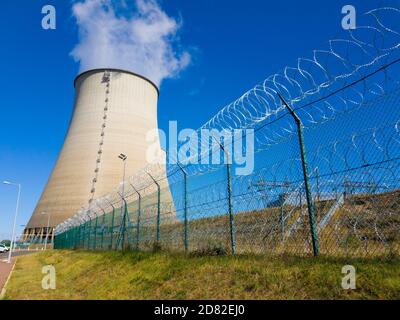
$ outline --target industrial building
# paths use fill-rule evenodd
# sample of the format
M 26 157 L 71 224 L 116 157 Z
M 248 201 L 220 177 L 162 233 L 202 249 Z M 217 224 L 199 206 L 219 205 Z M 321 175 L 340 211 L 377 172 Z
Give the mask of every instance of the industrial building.
M 149 145 L 146 141 L 146 135 L 149 131 L 158 128 L 157 119 L 157 106 L 159 91 L 156 85 L 146 78 L 128 71 L 116 69 L 95 69 L 84 72 L 77 76 L 74 82 L 75 90 L 75 97 L 73 113 L 61 152 L 38 203 L 24 231 L 25 239 L 53 237 L 53 229 L 60 223 L 73 216 L 80 208 L 94 199 L 102 196 L 113 190 L 123 180 L 123 163 L 118 156 L 122 153 L 127 156 L 126 165 L 126 176 L 130 176 L 147 165 L 146 156 L 146 151 Z M 50 220 L 49 228 L 46 227 Z

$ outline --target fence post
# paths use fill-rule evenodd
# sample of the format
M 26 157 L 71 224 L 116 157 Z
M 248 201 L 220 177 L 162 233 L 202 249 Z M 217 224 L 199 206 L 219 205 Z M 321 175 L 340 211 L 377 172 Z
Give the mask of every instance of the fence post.
M 85 220 L 82 216 L 81 218 L 81 223 L 80 240 L 80 246 L 83 250 L 84 246 L 84 242 L 85 228 Z
M 182 172 L 184 176 L 184 237 L 185 253 L 188 253 L 189 246 L 188 233 L 188 227 L 187 208 L 187 174 L 186 172 L 178 162 L 177 164 L 178 166 Z
M 124 250 L 125 238 L 126 228 L 126 224 L 127 208 L 127 204 L 125 199 L 121 196 L 121 197 L 123 201 L 124 211 L 122 225 L 120 228 L 120 231 L 122 231 L 122 238 L 121 245 L 121 249 Z M 129 238 L 128 239 L 129 241 Z
M 66 242 L 65 246 L 67 250 L 68 249 L 69 235 L 68 229 L 66 232 L 66 241 L 65 244 Z
M 115 208 L 113 204 L 108 199 L 106 200 L 112 208 L 112 219 L 111 226 L 110 243 L 110 248 L 112 251 L 113 241 L 114 226 L 115 212 Z
M 228 201 L 228 205 L 229 223 L 230 233 L 231 247 L 232 255 L 236 255 L 236 248 L 235 231 L 233 218 L 232 201 L 232 195 L 231 178 L 230 167 L 231 165 L 229 159 L 229 155 L 228 153 L 220 142 L 219 140 L 218 140 L 213 136 L 214 139 L 220 147 L 221 149 L 224 153 L 227 160 L 227 185 Z
M 78 226 L 74 225 L 74 251 L 76 248 L 77 244 L 78 234 L 77 229 L 78 231 Z
M 89 251 L 90 247 L 90 243 L 91 227 L 91 219 L 89 215 L 89 222 L 88 220 L 89 224 L 89 229 L 87 233 L 88 237 L 88 241 L 87 248 Z
M 65 244 L 64 246 L 67 250 L 68 248 L 68 231 L 66 228 L 65 232 L 65 236 L 66 234 L 65 239 Z
M 104 234 L 105 218 L 106 212 L 102 206 L 100 205 L 100 201 L 97 201 L 97 207 L 102 211 L 103 215 L 102 214 L 101 231 L 101 238 L 100 249 L 103 249 Z
M 77 244 L 78 248 L 80 246 L 81 236 L 81 224 L 79 224 L 77 228 L 78 228 L 77 233 Z
M 71 249 L 75 249 L 76 237 L 76 230 L 75 226 L 73 226 L 71 231 L 72 235 L 71 244 Z
M 73 240 L 73 237 L 72 228 L 70 224 L 68 225 L 69 229 L 68 231 L 69 235 L 68 249 L 71 249 Z
M 234 255 L 236 254 L 236 248 L 235 233 L 233 217 L 232 206 L 232 192 L 231 181 L 230 164 L 228 159 L 227 168 L 227 178 L 228 186 L 227 184 L 228 192 L 228 204 L 230 229 L 231 247 L 233 256 Z
M 76 228 L 74 225 L 72 228 L 72 243 L 71 248 L 74 249 L 75 249 L 76 237 Z
M 282 102 L 287 108 L 294 119 L 296 123 L 298 129 L 298 133 L 300 148 L 304 180 L 306 192 L 306 197 L 308 209 L 309 217 L 310 228 L 312 239 L 313 250 L 314 256 L 318 256 L 318 252 L 319 250 L 318 245 L 318 241 L 315 229 L 315 221 L 314 206 L 311 191 L 311 187 L 309 181 L 308 168 L 308 164 L 307 160 L 304 140 L 303 129 L 303 124 L 301 120 L 295 112 L 294 110 L 285 100 L 279 93 L 277 93 Z
M 74 249 L 75 241 L 75 236 L 76 238 L 75 232 L 75 228 L 72 224 L 71 229 L 71 240 L 70 249 Z
M 67 248 L 70 249 L 71 243 L 71 236 L 72 238 L 71 231 L 71 227 L 68 221 L 67 223 L 67 233 L 68 237 Z
M 152 177 L 150 173 L 148 173 L 148 174 L 155 184 L 156 184 L 157 188 L 158 198 L 157 203 L 158 201 L 157 208 L 157 227 L 156 240 L 158 244 L 160 241 L 160 208 L 161 210 L 160 203 L 160 186 L 156 180 Z
M 139 250 L 140 238 L 140 231 L 141 207 L 141 195 L 135 187 L 131 184 L 130 184 L 131 186 L 138 196 L 138 210 L 137 225 L 136 246 L 136 250 Z
M 103 211 L 102 227 L 101 245 L 101 249 L 103 249 L 104 241 L 104 235 L 105 223 L 105 219 L 106 213 L 107 212 Z
M 81 234 L 81 240 L 80 238 L 81 244 L 81 248 L 84 249 L 85 235 L 86 224 L 86 220 L 82 218 L 83 220 Z
M 68 249 L 71 249 L 73 241 L 73 234 L 71 225 L 69 223 L 69 231 L 68 229 L 69 236 Z
M 90 241 L 91 225 L 91 220 L 90 217 L 86 223 L 86 231 L 85 229 L 86 235 L 86 244 L 85 249 L 87 249 L 87 251 L 90 247 Z
M 96 250 L 97 248 L 97 233 L 98 221 L 98 217 L 97 213 L 95 213 L 96 215 L 95 223 L 94 234 L 94 240 L 93 249 Z
M 110 247 L 112 251 L 113 248 L 114 232 L 115 216 L 115 208 L 116 207 L 112 206 L 112 221 L 111 225 L 110 240 Z

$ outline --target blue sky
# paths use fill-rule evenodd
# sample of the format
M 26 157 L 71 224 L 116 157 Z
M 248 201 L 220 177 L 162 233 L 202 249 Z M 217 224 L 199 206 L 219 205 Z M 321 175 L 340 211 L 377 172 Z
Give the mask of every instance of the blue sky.
M 167 129 L 169 120 L 177 120 L 180 128 L 197 128 L 210 118 L 220 109 L 269 75 L 294 62 L 297 57 L 307 55 L 315 48 L 322 47 L 325 41 L 341 32 L 341 8 L 350 1 L 337 0 L 323 1 L 309 0 L 305 1 L 225 0 L 175 0 L 161 2 L 161 6 L 168 14 L 182 21 L 182 26 L 179 32 L 180 45 L 192 55 L 192 63 L 176 78 L 163 81 L 159 103 L 159 127 Z M 2 0 L 2 8 L 0 12 L 1 68 L 0 86 L 1 90 L 0 144 L 0 180 L 8 179 L 22 184 L 22 199 L 17 226 L 27 223 L 60 151 L 72 111 L 74 92 L 73 81 L 79 70 L 79 64 L 72 59 L 70 53 L 78 41 L 77 25 L 71 15 L 71 1 L 33 0 Z M 15 205 L 16 189 L 5 185 L 0 185 L 0 238 L 10 231 Z M 57 30 L 43 30 L 41 26 L 41 8 L 47 4 L 55 5 L 57 12 Z M 378 1 L 351 1 L 360 12 L 377 6 Z M 127 0 L 128 8 L 132 1 Z

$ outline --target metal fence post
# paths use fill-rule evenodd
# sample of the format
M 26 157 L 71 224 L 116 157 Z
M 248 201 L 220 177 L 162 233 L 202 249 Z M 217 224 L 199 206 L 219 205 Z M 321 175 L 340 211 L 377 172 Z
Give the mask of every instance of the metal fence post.
M 79 242 L 80 248 L 82 248 L 83 250 L 84 246 L 84 241 L 85 221 L 83 217 L 79 218 L 81 219 L 80 232 L 80 244 Z
M 231 181 L 230 164 L 228 159 L 227 168 L 227 178 L 228 186 L 227 184 L 228 192 L 228 203 L 230 231 L 231 246 L 232 254 L 235 255 L 236 253 L 236 248 L 235 233 L 233 217 L 232 204 L 232 192 Z
M 156 240 L 158 244 L 160 241 L 160 224 L 161 220 L 160 213 L 161 209 L 160 202 L 160 186 L 156 180 L 154 179 L 150 173 L 148 173 L 148 174 L 156 185 L 157 187 L 158 200 L 157 201 L 157 223 Z
M 77 244 L 78 248 L 80 246 L 81 236 L 81 224 L 79 224 L 79 226 L 77 228 Z
M 93 249 L 96 250 L 97 248 L 97 233 L 98 221 L 98 217 L 97 213 L 95 213 L 96 215 L 95 223 L 94 234 L 94 240 Z
M 89 215 L 89 222 L 88 220 L 89 224 L 89 227 L 87 233 L 88 239 L 87 248 L 89 251 L 90 247 L 90 243 L 91 229 L 91 219 Z
M 77 227 L 74 223 L 74 229 L 73 227 L 74 233 L 73 231 L 74 235 L 74 243 L 73 248 L 76 249 L 76 245 L 78 236 L 77 229 Z
M 235 232 L 233 215 L 232 202 L 232 197 L 231 176 L 230 167 L 231 165 L 229 159 L 229 155 L 228 153 L 220 142 L 219 140 L 218 140 L 213 136 L 214 139 L 220 147 L 221 149 L 224 153 L 227 160 L 227 167 L 226 165 L 227 173 L 227 183 L 228 205 L 229 225 L 230 231 L 230 235 L 231 247 L 232 255 L 236 255 L 236 245 Z
M 68 225 L 69 229 L 68 232 L 69 238 L 68 245 L 68 249 L 70 249 L 72 245 L 73 239 L 73 237 L 72 228 L 70 224 Z
M 68 247 L 68 243 L 69 239 L 68 235 L 69 237 L 68 230 L 65 231 L 66 236 L 65 241 L 65 247 L 67 250 Z
M 67 243 L 66 247 L 69 248 L 70 238 L 70 233 L 68 229 L 67 233 L 67 237 L 68 241 L 67 239 Z
M 101 243 L 101 249 L 103 249 L 104 241 L 104 235 L 105 223 L 105 219 L 106 213 L 107 212 L 103 211 L 102 227 Z
M 125 239 L 126 227 L 126 223 L 127 209 L 127 205 L 126 201 L 122 196 L 123 201 L 124 211 L 122 225 L 120 228 L 120 232 L 122 229 L 122 234 L 121 249 L 124 250 Z
M 123 211 L 122 218 L 122 223 L 120 219 L 120 226 L 119 233 L 117 241 L 117 249 L 119 246 L 120 241 L 121 243 L 121 249 L 124 250 L 125 239 L 126 229 L 126 220 L 129 219 L 128 205 L 123 195 L 118 192 L 118 193 L 121 198 L 123 205 L 123 207 L 121 207 L 121 211 Z M 128 245 L 129 243 L 129 232 L 127 237 L 128 241 Z
M 187 253 L 189 249 L 188 229 L 188 225 L 187 208 L 187 174 L 186 172 L 178 162 L 177 164 L 178 166 L 182 172 L 184 176 L 184 237 L 185 253 Z
M 68 227 L 67 232 L 68 238 L 67 245 L 68 250 L 70 247 L 71 239 L 70 241 L 71 237 L 71 228 L 68 222 L 67 223 L 67 229 Z
M 314 256 L 318 256 L 319 247 L 318 246 L 318 240 L 315 228 L 315 222 L 314 205 L 311 192 L 311 187 L 309 182 L 308 165 L 306 154 L 304 139 L 303 130 L 303 124 L 301 120 L 295 112 L 294 110 L 285 100 L 279 93 L 277 93 L 279 97 L 288 110 L 294 119 L 296 123 L 298 129 L 298 133 L 300 148 L 304 180 L 306 192 L 306 197 L 308 209 L 309 217 L 310 228 L 312 239 L 313 250 Z
M 89 217 L 89 219 L 86 224 L 87 224 L 86 229 L 86 233 L 87 243 L 85 247 L 86 250 L 90 249 L 90 243 L 91 227 L 91 220 Z
M 75 244 L 76 233 L 75 232 L 75 228 L 76 227 L 72 226 L 71 231 L 71 243 L 70 248 L 74 248 Z
M 289 193 L 289 182 L 287 181 L 286 180 L 283 184 L 283 188 L 284 190 L 282 199 L 280 201 L 280 219 L 281 225 L 282 243 L 285 239 L 285 208 L 284 208 L 287 196 Z
M 130 184 L 131 186 L 138 196 L 138 209 L 137 224 L 136 229 L 137 227 L 136 242 L 136 250 L 139 250 L 140 240 L 140 231 L 141 213 L 141 195 L 135 187 L 131 184 Z
M 100 249 L 103 249 L 104 237 L 105 220 L 106 212 L 102 206 L 100 205 L 100 201 L 97 201 L 97 207 L 102 211 L 103 215 L 102 214 L 101 231 L 101 238 Z
M 74 246 L 73 244 L 74 249 L 76 249 L 76 245 L 78 242 L 78 228 L 75 224 L 74 227 Z
M 112 249 L 113 243 L 114 226 L 115 214 L 115 208 L 113 204 L 107 199 L 106 201 L 107 201 L 112 208 L 112 220 L 111 224 L 110 241 L 110 249 Z
M 113 205 L 112 210 L 112 220 L 111 227 L 110 242 L 111 250 L 113 247 L 114 234 L 115 220 L 115 208 Z
M 81 239 L 81 248 L 84 249 L 85 235 L 86 224 L 86 220 L 82 218 L 83 222 L 82 224 Z

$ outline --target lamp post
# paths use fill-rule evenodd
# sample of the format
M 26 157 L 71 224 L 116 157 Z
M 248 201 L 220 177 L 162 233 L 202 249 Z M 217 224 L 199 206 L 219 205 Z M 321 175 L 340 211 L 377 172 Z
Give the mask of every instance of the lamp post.
M 16 186 L 18 187 L 18 190 L 16 203 L 16 207 L 13 225 L 12 237 L 11 241 L 9 254 L 7 262 L 10 263 L 11 263 L 11 258 L 14 244 L 15 232 L 16 222 L 18 214 L 20 197 L 21 189 L 21 184 L 15 183 L 8 181 L 3 181 L 4 184 Z
M 124 196 L 124 187 L 126 167 L 126 163 L 127 157 L 125 154 L 122 153 L 117 157 L 123 161 L 123 178 L 122 183 L 123 181 L 122 188 L 122 199 Z
M 126 217 L 125 213 L 126 209 L 126 203 L 124 199 L 124 192 L 125 180 L 126 164 L 127 156 L 124 154 L 122 153 L 117 157 L 123 161 L 123 171 L 122 190 L 122 194 L 120 195 L 122 199 L 121 207 L 120 220 L 120 226 L 122 226 L 123 225 L 125 229 L 125 221 Z M 121 225 L 121 222 L 121 218 L 123 218 L 123 221 Z M 123 234 L 124 235 L 125 231 L 126 230 L 122 230 Z M 124 243 L 123 242 L 122 245 L 122 249 L 124 245 Z M 124 236 L 123 238 L 124 241 Z
M 44 250 L 48 249 L 47 248 L 48 237 L 50 226 L 49 228 L 50 222 L 50 213 L 48 213 L 44 211 L 40 213 L 43 215 L 47 215 L 46 214 L 48 215 L 48 219 L 46 233 L 45 245 Z

